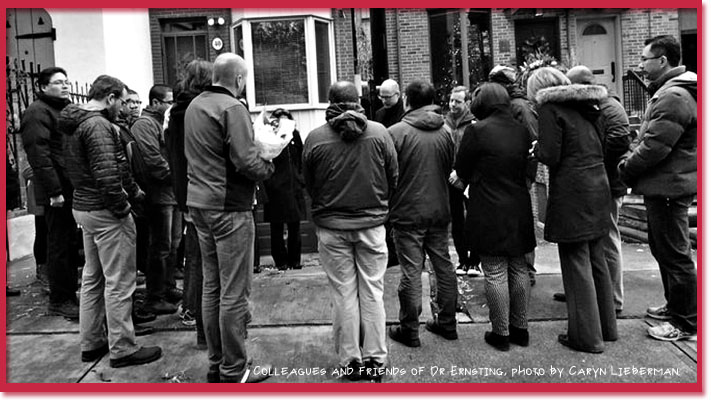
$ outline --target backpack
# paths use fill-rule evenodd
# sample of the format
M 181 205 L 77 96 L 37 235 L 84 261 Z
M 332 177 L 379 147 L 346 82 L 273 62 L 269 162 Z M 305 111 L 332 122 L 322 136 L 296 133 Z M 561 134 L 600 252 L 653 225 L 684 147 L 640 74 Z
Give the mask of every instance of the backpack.
M 126 155 L 130 171 L 136 183 L 142 190 L 146 190 L 149 180 L 148 168 L 147 167 L 139 147 L 136 142 L 135 138 L 129 130 L 123 127 L 119 127 L 119 136 L 123 145 Z

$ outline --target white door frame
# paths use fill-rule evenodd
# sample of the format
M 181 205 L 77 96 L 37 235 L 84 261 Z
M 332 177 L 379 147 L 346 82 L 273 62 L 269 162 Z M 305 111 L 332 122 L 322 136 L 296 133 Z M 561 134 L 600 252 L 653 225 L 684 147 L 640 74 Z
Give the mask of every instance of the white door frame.
M 576 46 L 580 40 L 578 33 L 579 21 L 583 21 L 599 19 L 613 19 L 613 25 L 615 29 L 614 37 L 615 43 L 615 75 L 614 90 L 619 97 L 623 98 L 623 89 L 622 80 L 624 72 L 622 62 L 623 58 L 622 51 L 621 22 L 619 14 L 605 14 L 595 13 L 597 14 L 576 15 L 576 28 L 574 33 L 576 38 Z

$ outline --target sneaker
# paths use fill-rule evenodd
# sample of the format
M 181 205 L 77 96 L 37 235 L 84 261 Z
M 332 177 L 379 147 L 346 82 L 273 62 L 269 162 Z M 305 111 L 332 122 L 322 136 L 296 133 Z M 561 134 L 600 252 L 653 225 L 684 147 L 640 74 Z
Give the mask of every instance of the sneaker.
M 115 368 L 120 368 L 135 365 L 147 364 L 157 360 L 161 357 L 162 353 L 161 347 L 156 346 L 151 347 L 140 347 L 138 351 L 128 356 L 116 359 L 110 359 L 110 367 Z
M 87 351 L 81 351 L 81 358 L 82 362 L 92 362 L 96 361 L 100 359 L 105 355 L 109 353 L 109 349 L 108 344 L 106 344 L 96 349 Z
M 666 304 L 658 307 L 649 307 L 646 311 L 646 315 L 651 318 L 658 320 L 667 321 L 672 319 L 672 315 L 667 308 Z
M 78 305 L 74 302 L 69 300 L 61 303 L 50 303 L 48 307 L 48 315 L 59 315 L 71 320 L 79 320 L 79 309 Z
M 195 326 L 196 324 L 196 320 L 191 311 L 190 310 L 186 310 L 180 315 L 181 319 L 181 323 L 186 326 Z
M 425 329 L 448 340 L 458 340 L 458 335 L 456 331 L 456 326 L 454 330 L 445 330 L 441 325 L 437 323 L 433 320 L 428 320 L 425 325 Z
M 648 333 L 652 338 L 663 341 L 671 341 L 692 340 L 696 340 L 696 333 L 688 332 L 682 330 L 674 326 L 670 322 L 666 322 L 660 325 L 648 328 Z
M 406 346 L 411 347 L 420 347 L 421 345 L 419 338 L 415 338 L 407 337 L 400 326 L 390 326 L 388 329 L 388 336 L 392 339 Z
M 466 275 L 467 271 L 467 266 L 463 264 L 461 264 L 456 267 L 456 275 L 461 276 Z
M 484 274 L 481 269 L 479 265 L 470 265 L 466 273 L 468 277 L 480 277 L 484 276 Z
M 177 306 L 166 301 L 161 299 L 162 300 L 156 300 L 148 302 L 144 305 L 144 311 L 158 315 L 171 314 L 175 313 L 177 310 Z

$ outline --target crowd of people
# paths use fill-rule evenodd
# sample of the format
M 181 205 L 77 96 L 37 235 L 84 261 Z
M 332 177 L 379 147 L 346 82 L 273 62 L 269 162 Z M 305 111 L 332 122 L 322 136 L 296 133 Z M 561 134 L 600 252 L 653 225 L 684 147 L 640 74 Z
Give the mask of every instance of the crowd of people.
M 248 358 L 245 342 L 250 316 L 249 299 L 256 262 L 254 207 L 260 185 L 266 219 L 270 224 L 273 260 L 278 269 L 301 268 L 300 222 L 305 216 L 304 188 L 310 197 L 320 261 L 328 279 L 332 301 L 334 343 L 340 367 L 348 367 L 347 380 L 382 379 L 388 355 L 387 337 L 407 347 L 419 347 L 423 271 L 428 257 L 436 288 L 432 319 L 425 322 L 424 329 L 447 340 L 457 340 L 457 275 L 484 276 L 491 328 L 482 339 L 497 350 L 530 345 L 527 314 L 531 288 L 535 283 L 535 232 L 530 190 L 539 162 L 549 169 L 549 189 L 544 238 L 558 244 L 564 291 L 556 297 L 567 303 L 568 325 L 557 341 L 576 351 L 598 353 L 618 337 L 616 315 L 624 307 L 620 234 L 616 224 L 621 200 L 629 188 L 644 196 L 648 212 L 650 247 L 660 267 L 666 304 L 646 310 L 649 316 L 666 322 L 647 331 L 652 338 L 669 341 L 688 339 L 696 335 L 696 271 L 690 252 L 687 212 L 696 192 L 696 76 L 680 65 L 680 45 L 672 36 L 658 36 L 646 42 L 640 66 L 650 80 L 651 99 L 639 132 L 631 132 L 624 108 L 584 65 L 568 70 L 542 66 L 521 79 L 513 68 L 498 65 L 477 88 L 454 87 L 449 94 L 448 114 L 435 104 L 435 87 L 423 79 L 409 82 L 402 94 L 396 81 L 388 79 L 378 88 L 383 107 L 368 121 L 353 82 L 339 81 L 330 86 L 325 124 L 309 132 L 303 143 L 298 130 L 276 159 L 266 158 L 253 130 L 253 120 L 242 96 L 250 70 L 242 57 L 224 52 L 212 62 L 197 60 L 188 64 L 178 86 L 154 85 L 142 112 L 140 97 L 117 78 L 102 74 L 93 82 L 86 104 L 70 104 L 67 72 L 59 67 L 44 69 L 38 76 L 39 96 L 22 118 L 22 137 L 30 167 L 27 173 L 35 204 L 41 207 L 46 230 L 37 229 L 38 240 L 46 239 L 47 249 L 37 251 L 38 277 L 48 280 L 49 312 L 79 321 L 82 361 L 94 361 L 108 354 L 112 368 L 153 362 L 163 355 L 160 347 L 139 345 L 135 337 L 152 332 L 142 324 L 180 309 L 184 323 L 196 325 L 196 343 L 208 352 L 207 382 L 258 382 L 268 378 L 271 365 Z M 386 328 L 383 296 L 386 267 L 400 264 L 398 324 Z M 74 244 L 77 223 L 81 226 L 84 257 L 79 300 Z M 276 109 L 270 117 L 274 125 L 293 117 L 287 109 Z M 146 294 L 142 299 L 136 295 L 137 270 L 145 274 Z M 447 246 L 451 234 L 460 265 L 454 265 Z M 183 275 L 182 291 L 175 282 Z

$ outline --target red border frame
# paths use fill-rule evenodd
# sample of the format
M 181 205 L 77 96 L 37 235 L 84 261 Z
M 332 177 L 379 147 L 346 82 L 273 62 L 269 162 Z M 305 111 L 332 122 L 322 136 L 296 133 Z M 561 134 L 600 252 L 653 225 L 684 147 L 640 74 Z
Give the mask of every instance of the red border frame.
M 355 387 L 347 384 L 317 383 L 295 383 L 291 384 L 263 383 L 259 385 L 218 386 L 202 383 L 183 385 L 168 385 L 161 383 L 100 384 L 88 383 L 78 385 L 55 383 L 40 384 L 34 383 L 6 383 L 6 351 L 0 357 L 0 390 L 7 392 L 38 393 L 165 393 L 233 393 L 237 392 L 260 393 L 366 393 L 531 393 L 702 393 L 704 364 L 703 343 L 703 290 L 697 290 L 698 313 L 700 317 L 697 350 L 697 383 L 597 383 L 434 383 L 427 384 L 391 383 L 380 385 L 362 385 Z M 28 0 L 23 1 L 9 0 L 5 7 L 85 8 L 146 8 L 146 1 L 125 0 L 120 7 L 110 4 L 103 7 L 95 1 L 73 0 L 58 2 Z M 439 7 L 468 7 L 473 6 L 498 8 L 518 6 L 524 8 L 538 7 L 547 8 L 570 8 L 570 1 L 553 0 L 515 1 L 460 1 L 440 2 Z M 698 83 L 702 89 L 703 69 L 703 8 L 700 0 L 677 0 L 672 3 L 679 8 L 697 8 L 697 60 L 699 64 Z M 703 95 L 698 100 L 698 128 L 698 165 L 698 220 L 703 222 L 703 123 Z M 670 2 L 655 0 L 648 1 L 624 0 L 625 8 L 670 8 Z M 149 0 L 152 7 L 177 7 L 192 8 L 196 3 L 184 0 Z M 387 1 L 387 8 L 408 7 L 427 7 L 432 1 Z M 317 0 L 305 0 L 299 4 L 300 8 L 332 8 L 334 1 Z M 359 0 L 339 4 L 339 6 L 384 7 L 383 1 Z M 701 245 L 697 250 L 698 272 L 698 289 L 702 289 L 703 275 L 703 250 Z M 294 8 L 294 1 L 280 0 L 268 1 L 269 8 Z M 237 4 L 233 1 L 211 0 L 208 4 L 212 7 L 234 8 Z M 594 2 L 597 7 L 620 8 L 620 1 L 601 0 Z M 6 311 L 0 315 L 3 334 L 6 330 Z M 7 347 L 6 334 L 0 336 L 0 346 Z M 698 230 L 698 243 L 704 243 L 701 225 Z M 4 90 L 7 82 L 3 78 L 0 87 Z M 3 195 L 0 203 L 5 204 L 6 199 Z M 0 171 L 4 176 L 5 169 L 0 166 Z M 6 121 L 1 125 L 6 128 Z M 6 256 L 4 249 L 1 255 Z M 5 192 L 4 184 L 1 192 Z

